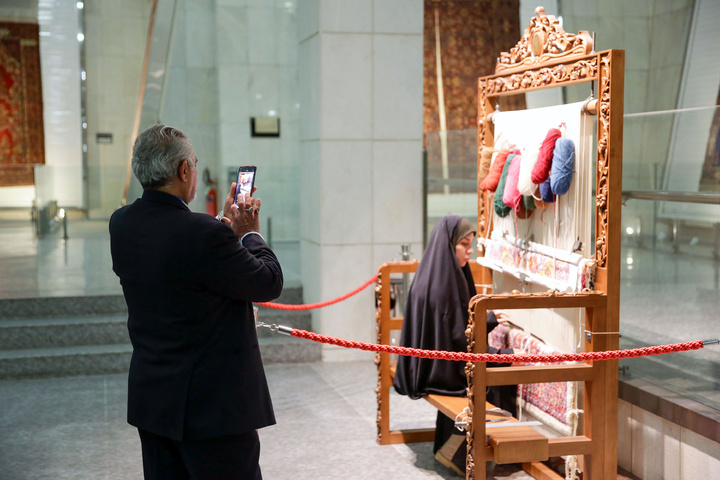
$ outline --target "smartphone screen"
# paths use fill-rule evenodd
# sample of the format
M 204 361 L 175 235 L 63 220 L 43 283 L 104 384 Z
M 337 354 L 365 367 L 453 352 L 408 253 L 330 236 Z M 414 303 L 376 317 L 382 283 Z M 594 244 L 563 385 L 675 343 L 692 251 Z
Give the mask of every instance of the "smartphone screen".
M 253 189 L 256 170 L 256 166 L 241 166 L 238 170 L 236 193 L 243 193 L 247 195 L 251 194 Z M 237 194 L 235 198 L 235 202 L 237 205 Z

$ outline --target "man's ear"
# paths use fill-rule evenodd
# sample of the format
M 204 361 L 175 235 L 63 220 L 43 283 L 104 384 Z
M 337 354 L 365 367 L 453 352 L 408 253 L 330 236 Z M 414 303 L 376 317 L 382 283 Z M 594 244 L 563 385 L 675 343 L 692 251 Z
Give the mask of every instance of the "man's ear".
M 179 179 L 184 182 L 187 181 L 189 173 L 189 165 L 187 160 L 186 160 L 182 162 L 178 168 L 178 170 L 177 174 Z

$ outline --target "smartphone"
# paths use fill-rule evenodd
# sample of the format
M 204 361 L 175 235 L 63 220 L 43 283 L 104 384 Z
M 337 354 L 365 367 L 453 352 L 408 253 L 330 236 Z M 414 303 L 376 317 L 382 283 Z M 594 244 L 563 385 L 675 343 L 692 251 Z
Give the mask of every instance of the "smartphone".
M 235 202 L 233 203 L 237 204 L 238 193 L 243 193 L 247 195 L 251 194 L 253 189 L 255 178 L 256 166 L 241 166 L 238 170 L 237 180 L 236 185 L 237 185 L 236 189 Z

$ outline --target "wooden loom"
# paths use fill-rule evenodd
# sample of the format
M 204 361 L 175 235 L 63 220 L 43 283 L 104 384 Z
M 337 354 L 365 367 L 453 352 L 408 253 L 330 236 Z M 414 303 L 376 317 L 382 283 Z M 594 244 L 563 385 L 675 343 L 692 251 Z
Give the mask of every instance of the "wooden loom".
M 547 16 L 539 6 L 525 34 L 514 48 L 501 54 L 494 75 L 480 78 L 478 85 L 478 151 L 493 144 L 493 100 L 502 95 L 515 95 L 538 89 L 559 87 L 588 82 L 597 82 L 598 99 L 588 103 L 588 110 L 597 113 L 596 193 L 594 257 L 597 264 L 596 290 L 592 292 L 491 295 L 478 295 L 471 300 L 468 333 L 470 352 L 482 353 L 486 351 L 487 340 L 483 320 L 479 329 L 482 334 L 475 335 L 475 318 L 485 319 L 488 310 L 508 309 L 579 308 L 585 310 L 586 330 L 599 334 L 588 334 L 584 351 L 616 350 L 619 345 L 618 335 L 609 333 L 619 332 L 619 300 L 623 107 L 624 85 L 624 50 L 611 50 L 595 53 L 588 32 L 571 35 L 565 33 L 553 16 Z M 485 479 L 485 468 L 476 469 L 474 465 L 493 460 L 499 463 L 523 463 L 525 469 L 537 478 L 559 478 L 538 462 L 553 457 L 572 455 L 583 456 L 584 479 L 604 480 L 617 478 L 617 360 L 569 365 L 521 366 L 488 369 L 484 363 L 468 364 L 466 369 L 468 377 L 467 479 Z M 584 426 L 577 436 L 538 439 L 528 427 L 508 428 L 505 435 L 486 430 L 485 421 L 473 422 L 473 414 L 487 409 L 485 394 L 487 386 L 567 381 L 584 381 Z M 393 373 L 389 354 L 377 354 L 378 374 L 378 441 L 382 444 L 432 440 L 434 431 L 391 431 L 389 427 L 389 395 Z M 401 329 L 402 319 L 390 317 L 390 274 L 415 272 L 418 262 L 391 262 L 380 267 L 377 291 L 378 343 L 389 344 L 390 330 Z M 492 199 L 484 192 L 478 191 L 478 236 L 486 236 L 492 224 Z M 460 412 L 465 398 L 430 396 L 426 399 L 451 418 Z M 492 271 L 476 264 L 473 273 L 477 284 L 492 284 Z
M 597 113 L 595 237 L 594 242 L 597 273 L 594 292 L 564 293 L 549 292 L 540 294 L 478 295 L 470 301 L 469 350 L 478 353 L 486 351 L 487 339 L 484 333 L 484 320 L 488 310 L 502 309 L 580 308 L 585 310 L 586 331 L 602 334 L 587 334 L 584 351 L 616 350 L 619 345 L 619 313 L 623 101 L 624 93 L 624 50 L 592 52 L 592 42 L 586 31 L 573 36 L 565 33 L 554 17 L 545 15 L 541 6 L 536 13 L 520 42 L 508 53 L 502 53 L 494 75 L 480 78 L 478 85 L 478 147 L 493 146 L 493 125 L 491 119 L 495 97 L 520 94 L 534 90 L 597 81 L 598 98 L 589 107 Z M 475 463 L 483 464 L 494 457 L 486 442 L 485 421 L 472 422 L 472 411 L 483 411 L 486 386 L 569 381 L 584 381 L 584 425 L 580 435 L 548 439 L 548 456 L 553 457 L 571 455 L 584 455 L 584 479 L 615 479 L 617 472 L 617 393 L 618 371 L 617 360 L 563 365 L 531 366 L 499 368 L 488 368 L 482 363 L 468 365 L 470 415 L 468 421 L 468 478 L 485 479 L 485 468 L 474 469 Z M 478 191 L 478 236 L 485 236 L 491 227 L 492 213 L 490 199 L 486 193 Z M 481 283 L 490 283 L 492 272 L 482 268 Z M 483 319 L 480 335 L 475 335 L 475 318 Z

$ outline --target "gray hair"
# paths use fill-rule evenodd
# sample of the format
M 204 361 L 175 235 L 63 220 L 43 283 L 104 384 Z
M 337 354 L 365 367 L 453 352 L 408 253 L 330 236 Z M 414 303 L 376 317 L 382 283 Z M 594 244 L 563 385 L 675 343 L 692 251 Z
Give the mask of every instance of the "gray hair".
M 187 161 L 190 166 L 194 169 L 194 158 L 195 154 L 193 146 L 183 132 L 173 127 L 157 124 L 140 133 L 135 142 L 133 149 L 132 165 L 133 173 L 144 189 L 156 189 L 170 184 L 175 177 L 183 161 Z

